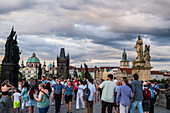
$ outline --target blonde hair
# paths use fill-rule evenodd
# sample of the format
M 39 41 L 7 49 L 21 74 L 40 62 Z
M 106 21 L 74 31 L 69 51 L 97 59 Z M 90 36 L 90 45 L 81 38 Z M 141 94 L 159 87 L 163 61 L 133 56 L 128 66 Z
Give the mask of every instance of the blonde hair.
M 45 83 L 38 84 L 41 86 L 41 87 L 45 89 L 46 85 Z

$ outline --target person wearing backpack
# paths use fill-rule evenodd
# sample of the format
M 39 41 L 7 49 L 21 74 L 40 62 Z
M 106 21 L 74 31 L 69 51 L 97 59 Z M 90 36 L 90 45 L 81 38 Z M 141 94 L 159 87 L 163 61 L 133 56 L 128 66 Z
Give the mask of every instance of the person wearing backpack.
M 90 83 L 87 83 L 84 90 L 83 91 L 83 100 L 85 100 L 85 105 L 86 113 L 93 113 L 93 101 L 95 98 L 95 104 L 96 102 L 96 89 L 94 85 L 91 83 L 93 83 L 93 79 L 89 79 L 88 82 Z
M 147 86 L 148 86 L 146 81 L 145 83 L 144 81 L 143 86 L 144 86 L 143 91 L 143 96 L 144 98 L 142 102 L 143 108 L 144 113 L 149 113 L 150 107 L 150 106 L 151 92 Z
M 150 106 L 150 108 L 149 113 L 154 113 L 154 99 L 156 94 L 157 96 L 157 93 L 151 85 L 151 83 L 149 83 L 148 86 L 149 90 L 150 88 L 151 93 Z

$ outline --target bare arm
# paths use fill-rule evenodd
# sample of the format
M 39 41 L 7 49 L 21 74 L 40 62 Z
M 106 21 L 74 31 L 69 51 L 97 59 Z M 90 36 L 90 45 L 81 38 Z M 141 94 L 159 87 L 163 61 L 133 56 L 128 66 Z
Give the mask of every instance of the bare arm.
M 27 99 L 30 99 L 28 98 L 29 96 L 30 90 L 29 92 L 28 90 Z
M 14 97 L 12 94 L 11 99 L 14 103 L 13 97 Z
M 44 93 L 40 92 L 39 94 L 39 98 L 36 98 L 35 94 L 34 96 L 35 100 L 39 102 L 42 100 L 42 94 Z

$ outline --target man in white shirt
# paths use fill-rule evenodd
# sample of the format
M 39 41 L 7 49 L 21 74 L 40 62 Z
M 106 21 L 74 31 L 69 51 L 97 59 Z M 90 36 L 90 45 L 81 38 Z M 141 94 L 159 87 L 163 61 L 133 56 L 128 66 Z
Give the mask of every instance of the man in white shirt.
M 107 108 L 108 113 L 112 113 L 113 103 L 115 103 L 116 96 L 117 90 L 117 85 L 112 81 L 113 77 L 112 73 L 111 75 L 110 73 L 107 77 L 107 81 L 102 82 L 98 87 L 98 85 L 96 81 L 95 82 L 97 89 L 100 89 L 98 88 L 102 89 L 102 98 L 101 96 L 102 104 L 102 113 L 105 113 L 106 109 L 107 106 L 108 110 Z
M 93 113 L 93 101 L 95 97 L 95 104 L 96 102 L 96 89 L 94 85 L 91 83 L 93 83 L 93 79 L 89 79 L 88 87 L 90 91 L 90 94 L 88 98 L 88 101 L 85 101 L 85 103 L 86 113 Z M 87 86 L 86 84 L 85 89 Z

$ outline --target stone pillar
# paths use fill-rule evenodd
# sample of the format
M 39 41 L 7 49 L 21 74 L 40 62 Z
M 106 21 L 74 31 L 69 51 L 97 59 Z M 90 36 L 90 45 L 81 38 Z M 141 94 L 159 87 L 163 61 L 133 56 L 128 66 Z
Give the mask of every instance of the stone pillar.
M 18 87 L 18 75 L 19 71 L 18 71 L 20 67 L 19 66 L 12 63 L 2 63 L 2 70 L 1 83 L 5 81 L 7 78 L 10 82 L 10 85 L 11 83 L 14 87 Z

